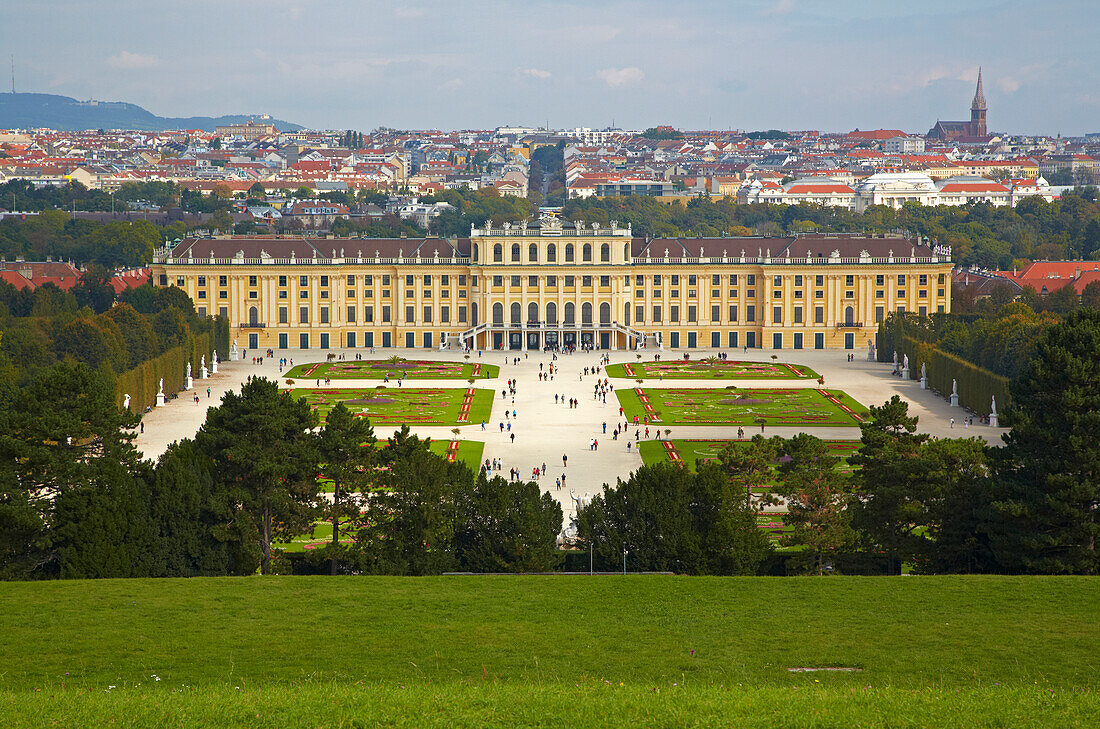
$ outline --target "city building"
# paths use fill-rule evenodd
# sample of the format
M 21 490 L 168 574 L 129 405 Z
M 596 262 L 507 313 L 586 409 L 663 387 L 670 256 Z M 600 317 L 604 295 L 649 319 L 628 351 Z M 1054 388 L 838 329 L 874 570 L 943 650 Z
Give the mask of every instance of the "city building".
M 278 130 L 272 124 L 264 123 L 259 123 L 251 119 L 241 124 L 235 124 L 216 127 L 215 132 L 218 137 L 235 137 L 250 142 L 279 134 Z
M 153 285 L 181 287 L 193 300 L 200 315 L 224 316 L 245 348 L 470 347 L 515 350 L 575 345 L 612 349 L 643 347 L 672 349 L 763 347 L 779 349 L 864 347 L 888 311 L 910 311 L 923 315 L 950 310 L 950 251 L 908 236 L 814 235 L 773 238 L 641 238 L 628 228 L 564 223 L 547 217 L 541 223 L 472 229 L 470 238 L 382 239 L 259 236 L 187 239 L 157 252 L 152 269 Z
M 970 121 L 938 121 L 926 136 L 932 139 L 950 141 L 983 140 L 987 137 L 987 129 L 986 120 L 987 106 L 983 90 L 981 69 L 979 69 L 975 94 L 972 101 Z

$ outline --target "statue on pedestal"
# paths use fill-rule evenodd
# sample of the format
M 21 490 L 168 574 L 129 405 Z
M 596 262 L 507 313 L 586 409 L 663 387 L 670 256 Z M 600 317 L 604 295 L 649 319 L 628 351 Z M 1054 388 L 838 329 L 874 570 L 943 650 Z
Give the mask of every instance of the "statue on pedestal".
M 124 408 L 125 410 L 129 410 L 130 403 L 131 399 L 131 397 L 128 393 L 124 395 Z

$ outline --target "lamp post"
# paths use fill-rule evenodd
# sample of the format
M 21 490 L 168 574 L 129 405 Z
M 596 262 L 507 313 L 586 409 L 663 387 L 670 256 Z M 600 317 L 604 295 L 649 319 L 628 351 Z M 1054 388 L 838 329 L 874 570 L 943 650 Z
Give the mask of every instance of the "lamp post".
M 627 573 L 626 568 L 626 563 L 628 551 L 624 541 L 623 548 L 623 573 L 624 577 Z

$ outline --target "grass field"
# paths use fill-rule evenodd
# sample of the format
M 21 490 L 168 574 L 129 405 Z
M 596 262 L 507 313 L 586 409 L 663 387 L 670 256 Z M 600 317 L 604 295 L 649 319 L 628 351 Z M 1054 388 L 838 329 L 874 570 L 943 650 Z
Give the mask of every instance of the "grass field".
M 283 377 L 293 379 L 385 379 L 395 380 L 404 377 L 411 379 L 485 379 L 498 377 L 499 366 L 470 362 L 398 359 L 395 363 L 392 359 L 373 359 L 307 363 L 293 367 Z
M 646 465 L 667 462 L 683 462 L 690 470 L 695 473 L 698 460 L 709 461 L 714 460 L 727 444 L 732 443 L 736 446 L 742 446 L 749 441 L 743 440 L 673 439 L 669 440 L 651 440 L 639 442 L 638 451 Z M 861 444 L 859 440 L 825 440 L 829 453 L 838 458 L 838 467 L 845 471 L 852 470 L 847 464 L 847 457 L 855 453 Z
M 323 423 L 328 411 L 338 402 L 342 402 L 354 412 L 366 413 L 378 433 L 387 433 L 389 427 L 407 423 L 411 425 L 453 425 L 479 423 L 490 418 L 494 392 L 482 389 L 444 389 L 379 387 L 371 389 L 338 389 L 314 388 L 296 389 L 291 392 L 296 399 L 304 399 L 318 412 Z
M 965 577 L 821 578 L 487 577 L 424 578 L 229 578 L 0 584 L 0 713 L 7 727 L 176 726 L 196 727 L 539 726 L 936 727 L 1094 727 L 1100 706 L 1096 691 L 1100 662 L 1100 580 L 1093 578 Z M 790 668 L 848 668 L 856 671 L 790 672 Z
M 623 388 L 615 391 L 626 417 L 631 420 L 637 415 L 645 422 L 666 425 L 734 425 L 755 426 L 762 419 L 765 425 L 788 426 L 857 426 L 867 409 L 842 391 L 810 388 L 784 389 L 687 389 Z
M 466 464 L 475 475 L 479 469 L 485 443 L 480 441 L 459 440 L 452 459 Z M 433 440 L 429 447 L 432 452 L 445 457 L 450 456 L 452 440 Z
M 676 379 L 817 379 L 819 374 L 806 366 L 779 362 L 762 362 L 719 360 L 676 360 L 648 361 L 608 365 L 605 369 L 607 377 L 642 379 L 668 378 Z

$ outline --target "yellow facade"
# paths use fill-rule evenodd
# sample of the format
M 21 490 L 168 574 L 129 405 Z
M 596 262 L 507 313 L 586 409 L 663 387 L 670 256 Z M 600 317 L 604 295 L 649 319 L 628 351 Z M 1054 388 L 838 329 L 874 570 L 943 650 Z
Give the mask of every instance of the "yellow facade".
M 586 228 L 547 221 L 540 227 L 515 226 L 475 229 L 467 239 L 392 240 L 249 237 L 189 240 L 159 254 L 153 266 L 154 284 L 181 286 L 202 314 L 226 316 L 240 347 L 283 349 L 470 346 L 475 348 L 528 349 L 573 345 L 613 350 L 641 346 L 678 350 L 702 348 L 854 348 L 864 346 L 888 311 L 901 309 L 925 315 L 950 310 L 950 260 L 945 251 L 933 251 L 911 238 L 828 236 L 782 238 L 640 239 L 625 228 Z

